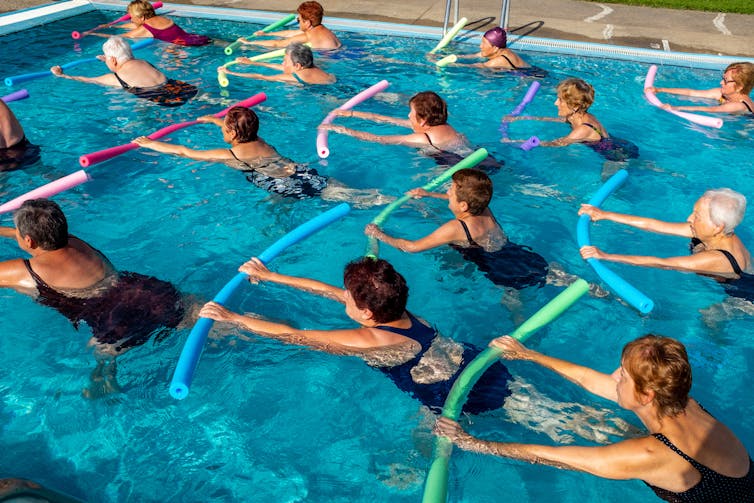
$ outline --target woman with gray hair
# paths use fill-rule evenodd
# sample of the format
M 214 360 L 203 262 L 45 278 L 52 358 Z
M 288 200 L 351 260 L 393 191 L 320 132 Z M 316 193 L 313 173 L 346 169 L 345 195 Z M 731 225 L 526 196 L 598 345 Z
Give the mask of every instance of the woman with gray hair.
M 109 38 L 103 45 L 103 55 L 97 58 L 103 61 L 111 72 L 97 77 L 66 75 L 60 66 L 53 66 L 50 70 L 55 76 L 82 82 L 114 87 L 121 87 L 130 93 L 163 106 L 173 107 L 182 105 L 197 93 L 197 88 L 191 84 L 167 78 L 162 72 L 147 61 L 134 58 L 130 45 L 121 37 L 115 36 Z
M 235 60 L 237 64 L 256 65 L 280 71 L 283 73 L 272 75 L 267 75 L 256 73 L 243 73 L 230 71 L 225 66 L 219 67 L 218 71 L 237 76 L 261 80 L 303 84 L 331 84 L 336 81 L 336 77 L 315 66 L 312 51 L 308 46 L 295 41 L 287 46 L 282 64 L 275 64 L 253 61 L 248 58 L 240 57 Z
M 606 211 L 587 204 L 582 205 L 578 215 L 587 214 L 592 221 L 608 220 L 652 232 L 690 238 L 691 255 L 664 258 L 638 255 L 627 255 L 606 253 L 593 246 L 585 246 L 581 248 L 581 254 L 584 259 L 592 258 L 635 265 L 691 272 L 712 277 L 723 283 L 729 283 L 745 276 L 751 277 L 752 270 L 750 253 L 734 231 L 737 225 L 742 221 L 746 208 L 746 199 L 743 195 L 728 188 L 706 191 L 696 202 L 692 212 L 686 222 L 674 223 L 648 218 Z

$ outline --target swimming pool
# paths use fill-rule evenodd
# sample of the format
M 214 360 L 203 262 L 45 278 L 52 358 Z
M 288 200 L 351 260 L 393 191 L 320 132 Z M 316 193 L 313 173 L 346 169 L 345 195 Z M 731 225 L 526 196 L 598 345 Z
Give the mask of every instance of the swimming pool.
M 93 365 L 85 326 L 77 333 L 62 316 L 14 292 L 0 291 L 4 337 L 0 338 L 1 441 L 0 476 L 23 476 L 92 501 L 418 501 L 431 447 L 430 420 L 417 403 L 359 360 L 324 355 L 262 339 L 216 341 L 206 349 L 188 399 L 171 400 L 166 387 L 188 330 L 181 330 L 159 344 L 147 344 L 119 357 L 119 380 L 126 392 L 113 400 L 85 401 L 80 395 Z M 388 77 L 389 90 L 360 109 L 405 117 L 407 99 L 418 90 L 434 89 L 449 102 L 450 123 L 507 165 L 493 177 L 497 192 L 491 207 L 513 241 L 526 244 L 570 273 L 597 280 L 578 255 L 575 236 L 576 209 L 602 185 L 603 159 L 588 148 L 536 149 L 527 153 L 499 142 L 498 119 L 517 104 L 531 81 L 497 73 L 457 69 L 438 70 L 419 62 L 430 44 L 426 40 L 386 39 L 355 33 L 342 37 L 355 50 L 354 59 L 317 59 L 341 79 L 333 88 L 304 88 L 233 79 L 224 97 L 216 83 L 215 67 L 225 61 L 220 47 L 170 49 L 158 45 L 139 54 L 175 77 L 200 85 L 199 98 L 178 109 L 162 109 L 123 93 L 51 78 L 26 83 L 32 98 L 11 105 L 32 141 L 43 146 L 41 163 L 0 177 L 0 202 L 77 169 L 78 155 L 116 145 L 169 124 L 213 112 L 262 90 L 269 98 L 259 107 L 262 136 L 285 154 L 349 185 L 397 195 L 440 173 L 434 162 L 402 147 L 374 145 L 331 134 L 331 157 L 320 162 L 314 149 L 315 127 L 330 110 L 361 89 Z M 223 166 L 135 151 L 90 169 L 95 180 L 56 197 L 70 220 L 71 231 L 104 251 L 118 268 L 156 275 L 205 300 L 219 290 L 246 258 L 261 251 L 293 227 L 334 205 L 323 200 L 283 201 L 249 184 L 243 175 Z M 531 61 L 552 71 L 526 114 L 554 116 L 554 84 L 566 76 L 581 76 L 595 85 L 598 97 L 592 110 L 613 135 L 634 140 L 642 151 L 625 186 L 607 200 L 606 208 L 685 220 L 693 201 L 708 187 L 730 186 L 752 197 L 754 182 L 742 174 L 752 166 L 752 122 L 733 118 L 719 131 L 704 130 L 650 107 L 640 96 L 648 64 L 531 53 Z M 720 286 L 688 274 L 615 266 L 655 300 L 655 310 L 645 318 L 615 299 L 582 299 L 563 317 L 531 339 L 531 346 L 612 372 L 624 343 L 650 330 L 679 338 L 688 346 L 695 374 L 694 396 L 754 450 L 754 409 L 745 380 L 754 360 L 750 318 L 706 322 L 701 311 L 725 298 Z M 450 249 L 409 256 L 383 246 L 380 254 L 406 276 L 411 289 L 409 308 L 436 324 L 443 334 L 479 345 L 516 327 L 498 289 Z M 616 418 L 637 421 L 578 390 L 541 369 L 512 362 L 516 398 L 507 410 L 475 418 L 473 431 L 488 439 L 549 443 L 550 437 L 587 443 L 576 432 L 615 439 Z M 650 495 L 641 482 L 607 482 L 585 475 L 457 452 L 451 466 L 450 501 L 493 501 L 504 492 L 513 501 L 645 501 Z M 278 257 L 273 268 L 340 284 L 343 264 L 364 253 L 363 228 L 380 210 L 355 208 L 347 218 Z M 95 12 L 2 37 L 3 47 L 28 47 L 23 62 L 4 50 L 0 58 L 6 76 L 41 69 L 97 52 L 101 39 L 70 40 L 69 32 L 113 19 L 112 13 Z M 256 312 L 304 327 L 340 327 L 349 324 L 340 306 L 276 286 L 244 286 L 233 300 L 233 309 Z M 686 244 L 673 238 L 639 234 L 616 225 L 593 225 L 592 241 L 608 250 L 678 254 Z M 442 203 L 429 199 L 395 212 L 385 229 L 404 236 L 426 233 L 451 216 Z M 679 87 L 693 80 L 716 85 L 720 71 L 663 66 L 657 81 Z M 246 24 L 181 18 L 182 27 L 217 37 L 252 32 Z M 216 127 L 196 126 L 170 136 L 176 141 L 205 148 L 222 145 Z M 552 138 L 566 133 L 563 124 L 512 123 L 510 136 Z M 561 290 L 556 286 L 521 292 L 524 315 L 531 314 Z M 2 260 L 19 256 L 14 242 L 0 243 Z M 370 52 L 420 64 L 390 64 L 368 57 Z M 381 133 L 394 130 L 353 121 L 347 124 Z M 754 243 L 754 233 L 744 224 L 739 231 L 745 243 Z M 97 65 L 75 69 L 90 76 L 105 72 Z

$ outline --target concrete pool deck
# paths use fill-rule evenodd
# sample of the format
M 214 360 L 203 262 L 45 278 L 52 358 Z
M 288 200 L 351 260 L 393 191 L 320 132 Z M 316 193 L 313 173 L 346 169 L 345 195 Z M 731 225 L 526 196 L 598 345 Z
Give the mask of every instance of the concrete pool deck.
M 511 0 L 509 30 L 512 34 L 610 44 L 661 50 L 754 57 L 754 15 L 748 15 L 638 7 L 573 0 Z M 441 26 L 445 12 L 445 0 L 320 0 L 325 7 L 327 16 L 385 21 L 416 25 Z M 171 3 L 284 12 L 294 12 L 301 0 L 171 0 Z M 487 29 L 498 24 L 501 7 L 500 0 L 474 0 L 461 3 L 459 15 L 469 18 L 469 27 L 479 30 Z M 51 0 L 3 0 L 0 4 L 0 13 L 47 4 Z

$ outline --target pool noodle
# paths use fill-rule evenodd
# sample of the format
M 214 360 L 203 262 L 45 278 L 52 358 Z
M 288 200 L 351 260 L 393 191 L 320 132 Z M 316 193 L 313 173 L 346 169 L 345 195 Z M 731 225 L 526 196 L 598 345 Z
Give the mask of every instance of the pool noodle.
M 648 91 L 647 88 L 654 86 L 654 81 L 657 70 L 657 65 L 651 65 L 646 76 L 644 86 L 644 94 L 649 103 L 668 112 L 697 124 L 709 127 L 721 128 L 723 124 L 723 119 L 674 110 L 669 110 L 662 108 L 663 103 L 656 97 L 655 93 Z
M 266 32 L 264 33 L 270 32 L 280 27 L 288 24 L 296 18 L 296 14 L 289 14 L 283 18 L 270 24 L 262 29 L 261 31 Z M 233 51 L 241 45 L 240 41 L 236 40 L 224 48 L 224 53 L 229 56 L 232 55 Z M 255 35 L 251 35 L 243 38 L 251 39 L 255 37 Z
M 457 378 L 452 387 L 445 401 L 442 416 L 452 419 L 457 420 L 470 390 L 487 368 L 497 361 L 502 352 L 499 348 L 488 347 L 473 359 Z M 582 296 L 588 291 L 588 283 L 582 279 L 579 279 L 549 302 L 513 332 L 510 336 L 522 342 L 536 331 L 552 321 L 570 307 Z M 435 440 L 434 454 L 427 474 L 422 503 L 445 503 L 447 499 L 447 490 L 449 470 L 449 462 L 452 451 L 452 444 L 447 437 L 438 436 Z
M 54 181 L 32 190 L 21 196 L 17 197 L 12 200 L 0 205 L 0 213 L 4 213 L 16 210 L 27 200 L 41 198 L 47 198 L 92 179 L 84 170 L 80 170 L 69 175 L 60 178 Z
M 6 86 L 12 86 L 19 83 L 40 78 L 51 76 L 53 75 L 48 69 L 47 71 L 37 72 L 7 77 L 4 80 Z M 85 58 L 60 65 L 64 70 L 86 63 L 98 61 L 98 58 Z M 155 42 L 155 39 L 149 39 L 134 43 L 131 47 L 132 50 L 137 50 L 152 44 Z
M 437 61 L 435 64 L 438 67 L 443 68 L 449 64 L 456 63 L 458 58 L 456 54 L 451 54 Z
M 29 93 L 26 89 L 22 89 L 14 92 L 0 98 L 3 102 L 8 103 L 15 101 L 21 100 L 29 97 Z
M 521 101 L 507 116 L 516 116 L 520 115 L 528 104 L 533 100 L 541 85 L 538 81 L 533 81 Z M 504 121 L 503 121 L 499 130 L 501 131 L 503 139 L 508 137 L 508 129 L 509 123 Z
M 430 52 L 432 54 L 443 48 L 448 45 L 448 44 L 468 22 L 468 20 L 466 17 L 462 17 L 445 35 L 435 47 Z
M 368 99 L 387 88 L 391 84 L 386 80 L 382 80 L 357 94 L 342 105 L 335 110 L 348 110 Z M 330 152 L 328 145 L 328 131 L 324 130 L 318 130 L 316 141 L 317 151 L 320 158 L 327 158 Z M 327 115 L 320 125 L 329 124 L 333 121 L 336 116 L 334 111 Z
M 259 54 L 248 58 L 249 60 L 254 61 L 263 61 L 280 57 L 284 57 L 286 48 L 283 48 L 265 53 Z M 229 81 L 226 74 L 220 70 L 218 70 L 218 81 L 221 87 L 228 87 Z M 232 64 L 236 64 L 238 61 L 231 61 L 221 66 L 225 68 Z M 306 42 L 304 45 L 310 46 L 310 43 Z
M 112 158 L 139 147 L 137 143 L 129 142 L 129 143 L 80 156 L 79 162 L 82 167 L 88 167 Z M 231 106 L 215 114 L 214 117 L 223 118 L 230 109 L 236 106 L 250 107 L 258 104 L 266 100 L 266 93 L 259 93 L 253 96 Z M 149 135 L 149 138 L 155 140 L 168 135 L 175 131 L 192 125 L 199 124 L 199 121 L 194 120 L 165 127 Z
M 525 151 L 529 151 L 539 146 L 541 142 L 537 136 L 531 136 L 530 138 L 523 142 L 520 146 L 521 149 Z
M 91 29 L 83 32 L 73 31 L 71 34 L 72 38 L 77 40 L 99 29 L 99 26 Z M 131 14 L 125 14 L 119 18 L 106 24 L 106 28 L 107 27 L 126 21 L 131 19 Z M 156 2 L 152 3 L 152 8 L 156 10 L 163 6 L 163 4 L 160 0 Z
M 649 313 L 654 307 L 653 301 L 644 294 L 608 268 L 600 261 L 594 258 L 590 258 L 586 260 L 602 280 L 619 296 L 643 314 Z M 589 204 L 599 208 L 608 196 L 625 182 L 629 173 L 625 170 L 620 170 L 609 179 L 603 185 L 590 200 Z M 590 217 L 586 215 L 580 215 L 577 225 L 577 241 L 579 247 L 591 245 L 589 229 Z
M 462 169 L 474 167 L 488 156 L 488 152 L 485 148 L 480 148 L 468 156 L 423 186 L 422 189 L 430 191 L 436 188 L 451 178 L 454 173 Z M 386 207 L 373 219 L 372 223 L 378 226 L 382 226 L 392 212 L 406 202 L 413 198 L 411 195 L 405 194 L 391 203 Z M 376 238 L 369 236 L 366 256 L 376 257 L 377 243 Z
M 189 389 L 209 331 L 215 321 L 208 318 L 199 318 L 194 326 L 185 343 L 172 378 L 169 389 L 172 397 L 176 399 L 183 399 L 188 395 Z M 350 211 L 350 206 L 346 203 L 342 203 L 297 227 L 278 240 L 257 257 L 262 263 L 267 264 L 287 248 L 295 244 L 343 217 Z M 225 304 L 238 286 L 249 277 L 244 273 L 237 273 L 218 293 L 213 300 L 220 304 Z

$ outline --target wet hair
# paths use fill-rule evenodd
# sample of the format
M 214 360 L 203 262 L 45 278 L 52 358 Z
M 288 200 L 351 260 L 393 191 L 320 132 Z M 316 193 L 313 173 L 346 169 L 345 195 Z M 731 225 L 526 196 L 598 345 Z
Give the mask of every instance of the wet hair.
M 426 120 L 429 126 L 435 126 L 447 124 L 448 115 L 446 102 L 440 96 L 433 92 L 429 91 L 424 91 L 413 96 L 409 101 L 409 106 L 413 105 L 417 118 L 422 120 Z
M 314 66 L 313 54 L 310 48 L 302 43 L 298 42 L 293 42 L 286 47 L 285 54 L 289 55 L 291 60 L 294 65 L 298 64 L 303 68 L 313 68 Z
M 134 59 L 131 47 L 122 37 L 116 36 L 112 36 L 105 41 L 102 47 L 103 53 L 106 57 L 114 57 L 119 64 L 130 60 Z
M 133 17 L 140 17 L 144 19 L 148 19 L 156 16 L 156 13 L 152 5 L 146 0 L 134 0 L 128 4 L 127 12 Z
M 745 196 L 728 188 L 707 190 L 701 197 L 709 200 L 709 214 L 712 224 L 716 226 L 722 225 L 724 234 L 729 235 L 733 234 L 736 227 L 742 220 L 745 214 L 747 201 Z
M 736 62 L 727 66 L 724 73 L 731 72 L 732 79 L 736 84 L 741 86 L 742 88 L 741 92 L 748 95 L 754 87 L 754 64 L 749 62 Z
M 234 139 L 242 143 L 246 143 L 258 140 L 259 120 L 255 112 L 249 108 L 239 106 L 235 106 L 228 111 L 225 122 L 230 132 L 234 135 Z
M 395 270 L 390 263 L 382 259 L 375 259 L 368 256 L 351 262 L 344 269 L 344 285 L 354 300 L 357 307 L 361 309 L 369 309 L 372 313 L 372 320 L 377 323 L 386 323 L 395 321 L 401 318 L 405 312 L 408 296 L 408 287 L 403 276 Z
M 586 112 L 593 103 L 595 95 L 594 88 L 584 80 L 576 78 L 569 78 L 559 83 L 557 87 L 557 95 L 568 107 L 576 111 Z
M 462 169 L 452 174 L 452 180 L 456 186 L 455 194 L 458 201 L 467 203 L 469 212 L 473 215 L 480 215 L 487 207 L 493 195 L 493 187 L 492 182 L 488 176 L 481 171 L 474 169 Z
M 672 417 L 682 412 L 687 405 L 692 382 L 692 373 L 685 347 L 676 339 L 649 334 L 638 338 L 625 346 L 622 353 L 621 365 L 634 381 L 636 393 L 654 392 L 654 400 L 657 407 L 658 420 L 664 417 Z
M 499 27 L 495 27 L 485 32 L 483 36 L 492 46 L 500 48 L 506 48 L 507 44 L 507 36 L 506 32 L 503 28 Z
M 50 251 L 64 248 L 68 243 L 68 226 L 66 218 L 61 209 L 55 202 L 47 199 L 32 199 L 24 202 L 14 214 L 14 224 L 22 237 L 28 236 L 43 250 Z
M 297 9 L 297 12 L 303 20 L 309 21 L 313 28 L 321 24 L 324 13 L 322 5 L 315 1 L 308 1 L 301 3 Z

